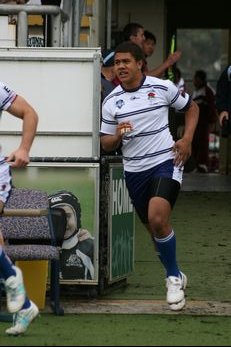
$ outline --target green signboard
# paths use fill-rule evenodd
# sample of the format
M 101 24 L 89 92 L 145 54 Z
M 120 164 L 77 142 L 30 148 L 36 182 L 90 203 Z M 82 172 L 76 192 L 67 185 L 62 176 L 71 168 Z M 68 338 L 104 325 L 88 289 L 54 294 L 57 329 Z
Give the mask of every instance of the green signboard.
M 109 229 L 110 255 L 110 281 L 118 280 L 120 278 L 124 278 L 134 270 L 134 211 L 128 193 L 123 175 L 123 169 L 121 164 L 110 164 L 110 182 L 109 211 Z

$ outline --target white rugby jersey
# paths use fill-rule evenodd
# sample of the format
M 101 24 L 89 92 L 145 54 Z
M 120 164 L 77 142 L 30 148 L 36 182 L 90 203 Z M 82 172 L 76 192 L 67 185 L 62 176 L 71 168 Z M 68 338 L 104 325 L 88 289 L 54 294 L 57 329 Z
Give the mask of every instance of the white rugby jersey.
M 3 110 L 7 110 L 16 97 L 16 93 L 12 90 L 6 85 L 2 82 L 0 80 L 0 117 Z M 2 161 L 4 159 L 0 154 L 0 161 Z
M 182 95 L 174 84 L 169 80 L 164 80 L 149 76 L 145 76 L 142 84 L 138 89 L 130 91 L 126 91 L 119 85 L 105 98 L 102 108 L 102 115 L 101 134 L 109 134 L 114 135 L 116 132 L 117 123 L 128 121 L 132 124 L 133 130 L 123 136 L 123 148 L 122 146 L 124 170 L 129 172 L 142 171 L 149 169 L 167 160 L 174 158 L 173 148 L 174 142 L 169 129 L 168 113 L 169 107 L 174 108 L 179 111 L 183 110 L 191 101 L 190 96 L 186 93 Z

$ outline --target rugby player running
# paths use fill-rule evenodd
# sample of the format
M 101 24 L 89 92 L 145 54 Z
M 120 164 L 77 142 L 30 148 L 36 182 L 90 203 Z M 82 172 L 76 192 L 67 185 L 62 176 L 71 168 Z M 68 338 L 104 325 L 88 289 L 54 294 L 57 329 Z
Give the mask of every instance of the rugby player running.
M 187 284 L 187 277 L 180 269 L 177 263 L 176 250 L 176 239 L 174 231 L 170 223 L 170 216 L 181 186 L 184 164 L 191 155 L 191 145 L 199 114 L 198 107 L 186 92 L 183 96 L 171 81 L 149 76 L 145 76 L 142 72 L 142 66 L 144 57 L 142 49 L 134 42 L 124 42 L 117 46 L 114 59 L 115 71 L 121 83 L 105 98 L 102 107 L 101 142 L 104 151 L 116 150 L 122 140 L 122 149 L 124 173 L 127 186 L 131 200 L 140 219 L 149 231 L 157 253 L 166 271 L 167 302 L 171 310 L 181 310 L 185 305 L 185 296 L 184 291 Z M 168 112 L 170 107 L 185 113 L 185 128 L 183 137 L 175 143 L 169 129 Z

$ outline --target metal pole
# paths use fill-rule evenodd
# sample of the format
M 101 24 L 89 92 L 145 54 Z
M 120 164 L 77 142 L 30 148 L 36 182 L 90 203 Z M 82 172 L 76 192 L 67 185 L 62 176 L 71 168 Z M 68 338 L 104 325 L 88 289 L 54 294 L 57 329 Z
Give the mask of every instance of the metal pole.
M 27 14 L 33 14 L 50 15 L 53 17 L 52 24 L 53 24 L 51 29 L 52 31 L 51 35 L 52 37 L 52 46 L 56 47 L 60 46 L 61 40 L 61 16 L 62 12 L 59 6 L 45 5 L 0 5 L 0 15 L 3 14 L 9 15 L 10 14 L 14 14 L 18 16 L 18 23 L 17 42 L 17 46 L 23 46 L 21 47 L 27 46 L 28 31 Z
M 51 33 L 51 43 L 52 47 L 60 47 L 61 39 L 61 15 L 59 12 L 59 14 L 51 16 L 51 24 L 52 22 L 51 28 L 52 32 Z
M 107 0 L 107 49 L 110 49 L 111 47 L 111 30 L 112 14 L 112 0 Z
M 17 25 L 17 46 L 20 47 L 25 47 L 27 46 L 28 32 L 27 14 L 25 11 L 24 11 L 20 11 L 17 18 L 18 20 Z
M 73 42 L 72 37 L 73 32 L 72 31 L 72 26 L 73 28 L 72 22 L 73 18 L 72 11 L 73 5 L 72 7 L 73 1 L 74 0 L 70 0 L 66 1 L 63 1 L 63 12 L 69 15 L 68 20 L 64 22 L 63 27 L 63 46 L 66 47 L 71 47 Z
M 78 47 L 79 45 L 80 27 L 81 23 L 81 19 L 83 12 L 84 5 L 84 1 L 82 0 L 75 0 L 73 3 L 73 47 Z
M 17 14 L 22 11 L 24 11 L 30 14 L 59 14 L 61 11 L 60 7 L 51 5 L 5 5 L 1 5 L 0 3 L 0 14 Z

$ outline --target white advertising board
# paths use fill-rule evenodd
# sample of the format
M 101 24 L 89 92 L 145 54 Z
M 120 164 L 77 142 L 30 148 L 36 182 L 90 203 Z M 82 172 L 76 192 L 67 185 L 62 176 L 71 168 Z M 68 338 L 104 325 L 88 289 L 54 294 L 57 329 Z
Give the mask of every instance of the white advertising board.
M 31 156 L 54 157 L 60 156 L 73 157 L 99 157 L 99 130 L 100 108 L 100 66 L 101 52 L 100 48 L 0 48 L 0 60 L 1 80 L 29 101 L 39 114 L 39 123 L 37 135 L 31 151 Z M 19 141 L 22 122 L 14 117 L 10 116 L 7 112 L 3 112 L 0 127 L 1 144 L 4 154 L 13 150 Z

